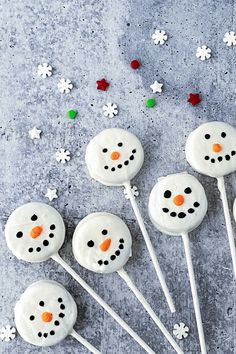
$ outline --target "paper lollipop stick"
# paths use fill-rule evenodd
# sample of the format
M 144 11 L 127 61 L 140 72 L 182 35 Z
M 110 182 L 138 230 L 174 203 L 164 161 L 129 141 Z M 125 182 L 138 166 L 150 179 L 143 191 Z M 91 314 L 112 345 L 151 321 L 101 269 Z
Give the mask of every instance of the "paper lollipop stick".
M 59 256 L 58 251 L 64 242 L 65 234 L 65 227 L 61 216 L 54 208 L 42 203 L 28 203 L 16 209 L 10 216 L 7 222 L 5 230 L 7 244 L 9 248 L 18 259 L 30 262 L 36 262 L 45 261 L 51 258 L 61 265 L 111 316 L 138 342 L 147 353 L 154 354 L 153 350 L 128 326 L 126 322 L 121 319 L 116 313 L 71 267 Z
M 198 172 L 208 176 L 216 178 L 218 182 L 218 188 L 220 192 L 223 205 L 224 214 L 232 259 L 233 265 L 234 275 L 236 278 L 236 251 L 234 237 L 229 210 L 224 181 L 224 176 L 235 171 L 236 171 L 236 129 L 228 124 L 221 122 L 215 122 L 204 123 L 191 133 L 188 138 L 186 144 L 186 158 L 190 165 Z
M 85 160 L 91 177 L 103 184 L 109 186 L 125 186 L 128 195 L 133 209 L 148 249 L 152 261 L 168 304 L 172 313 L 175 312 L 175 307 L 167 286 L 152 245 L 141 215 L 131 189 L 130 182 L 138 173 L 142 166 L 144 158 L 144 154 L 142 146 L 136 136 L 125 130 L 116 128 L 106 129 L 92 139 L 87 146 Z
M 161 231 L 171 235 L 182 235 L 186 257 L 192 294 L 201 350 L 202 354 L 207 354 L 199 303 L 191 256 L 189 242 L 188 233 L 197 227 L 202 221 L 207 211 L 207 201 L 204 189 L 198 180 L 194 177 L 186 173 L 180 173 L 161 178 L 151 191 L 149 202 L 149 215 L 154 225 Z
M 80 221 L 74 233 L 72 243 L 74 256 L 81 266 L 98 273 L 106 273 L 117 272 L 127 284 L 132 291 L 153 320 L 176 351 L 178 354 L 183 354 L 183 352 L 177 344 L 153 310 L 147 301 L 131 280 L 129 276 L 123 268 L 131 254 L 131 248 L 132 240 L 130 232 L 126 224 L 117 216 L 109 213 L 101 212 L 103 213 L 92 213 Z
M 73 329 L 77 316 L 77 307 L 75 301 L 66 289 L 58 283 L 50 280 L 42 280 L 36 282 L 29 286 L 21 296 L 15 307 L 15 319 L 17 330 L 24 340 L 36 346 L 51 346 L 57 344 L 67 336 L 71 335 L 94 354 L 101 354 L 101 353 Z

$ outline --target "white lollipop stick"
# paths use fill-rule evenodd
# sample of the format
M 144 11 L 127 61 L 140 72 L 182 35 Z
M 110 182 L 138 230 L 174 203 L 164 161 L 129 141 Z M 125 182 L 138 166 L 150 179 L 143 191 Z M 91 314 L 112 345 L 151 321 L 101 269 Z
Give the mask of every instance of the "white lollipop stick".
M 156 272 L 158 277 L 163 291 L 170 309 L 173 314 L 176 311 L 175 308 L 173 301 L 168 288 L 163 274 L 158 261 L 153 247 L 149 236 L 142 217 L 140 211 L 133 195 L 131 187 L 130 182 L 125 182 L 124 186 L 128 195 L 134 212 L 140 228 L 143 236 L 150 255 L 152 261 Z
M 73 329 L 71 333 L 69 334 L 73 337 L 85 347 L 90 351 L 95 354 L 101 354 L 101 352 L 99 351 L 85 339 L 81 336 Z
M 122 268 L 121 269 L 117 271 L 117 272 L 126 283 L 131 290 L 132 290 L 136 297 L 145 309 L 156 324 L 169 342 L 178 354 L 183 354 L 183 352 L 181 349 L 172 337 L 161 321 L 155 313 L 147 301 L 142 294 L 137 288 L 130 278 L 126 271 Z
M 200 343 L 201 351 L 202 354 L 206 354 L 207 353 L 205 341 L 203 328 L 201 315 L 198 297 L 193 267 L 191 256 L 189 240 L 188 233 L 182 233 L 181 235 L 183 240 L 186 258 L 189 275 L 190 283 L 192 294 L 195 313 L 198 331 Z
M 129 327 L 125 321 L 121 319 L 111 307 L 92 289 L 74 270 L 60 257 L 58 253 L 54 254 L 56 255 L 51 256 L 51 258 L 63 267 L 81 286 L 100 304 L 117 322 L 123 329 L 127 331 L 134 340 L 139 343 L 139 344 L 147 353 L 151 354 L 155 354 L 155 353 L 137 334 Z
M 226 225 L 231 254 L 233 265 L 234 276 L 236 277 L 236 251 L 234 237 L 231 221 L 229 210 L 228 202 L 226 194 L 224 179 L 223 175 L 222 177 L 217 178 L 218 186 L 220 193 L 223 206 L 224 213 Z

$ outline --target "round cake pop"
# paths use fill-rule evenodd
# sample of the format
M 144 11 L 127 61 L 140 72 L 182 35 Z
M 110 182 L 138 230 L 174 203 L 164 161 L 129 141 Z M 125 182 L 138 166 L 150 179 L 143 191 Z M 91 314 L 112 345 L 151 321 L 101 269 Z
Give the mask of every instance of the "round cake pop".
M 132 281 L 127 273 L 123 268 L 131 254 L 132 241 L 130 232 L 126 224 L 117 216 L 113 214 L 104 212 L 97 212 L 89 215 L 82 219 L 76 228 L 73 237 L 72 243 L 74 256 L 80 265 L 92 271 L 99 273 L 106 273 L 117 272 L 122 278 L 133 292 L 142 305 L 159 328 L 176 351 L 178 354 L 183 354 L 181 349 L 174 340 L 147 301 Z
M 125 130 L 117 128 L 111 128 L 103 131 L 93 138 L 87 146 L 85 160 L 91 177 L 105 185 L 112 186 L 120 186 L 129 181 L 138 173 L 142 166 L 144 158 L 144 154 L 142 146 L 137 137 L 131 133 Z
M 160 230 L 171 235 L 178 235 L 184 232 L 189 232 L 197 227 L 202 221 L 207 211 L 207 200 L 205 192 L 199 181 L 194 177 L 186 173 L 181 173 L 179 174 L 175 174 L 159 179 L 158 183 L 154 186 L 150 195 L 149 204 L 149 212 L 150 218 L 155 226 Z
M 91 177 L 101 183 L 108 186 L 124 186 L 142 233 L 157 275 L 160 282 L 171 312 L 175 312 L 175 307 L 164 277 L 151 242 L 150 238 L 145 225 L 138 206 L 134 197 L 130 181 L 136 176 L 142 166 L 144 158 L 144 152 L 141 144 L 137 137 L 131 133 L 125 130 L 117 128 L 111 128 L 103 131 L 93 138 L 87 146 L 85 160 Z
M 186 173 L 180 173 L 161 178 L 159 180 L 151 192 L 149 203 L 149 215 L 154 225 L 161 231 L 171 235 L 181 235 L 183 240 L 185 251 L 188 270 L 195 312 L 202 354 L 207 354 L 206 347 L 199 303 L 193 267 L 191 256 L 188 233 L 199 225 L 203 219 L 207 211 L 207 201 L 204 189 L 198 180 L 194 177 Z
M 190 134 L 187 140 L 186 147 L 186 158 L 189 163 L 196 171 L 209 176 L 217 178 L 236 171 L 236 129 L 232 126 L 223 122 L 213 121 L 201 125 Z
M 100 273 L 110 273 L 121 269 L 131 255 L 131 249 L 132 241 L 130 231 L 124 222 L 118 217 L 109 213 L 93 213 L 84 218 L 78 225 L 75 230 L 72 243 L 73 243 L 73 251 L 76 259 L 80 265 L 92 271 Z
M 25 341 L 37 346 L 50 346 L 58 343 L 71 333 L 77 317 L 77 309 L 76 304 L 69 292 L 62 286 L 54 281 L 46 280 L 42 280 L 36 282 L 29 286 L 21 296 L 15 307 L 15 321 L 17 329 L 19 333 Z
M 5 229 L 6 240 L 9 248 L 17 258 L 30 262 L 40 262 L 48 259 L 60 249 L 64 241 L 65 235 L 65 228 L 63 220 L 60 214 L 52 207 L 46 204 L 37 202 L 33 202 L 21 206 L 12 213 L 7 222 Z

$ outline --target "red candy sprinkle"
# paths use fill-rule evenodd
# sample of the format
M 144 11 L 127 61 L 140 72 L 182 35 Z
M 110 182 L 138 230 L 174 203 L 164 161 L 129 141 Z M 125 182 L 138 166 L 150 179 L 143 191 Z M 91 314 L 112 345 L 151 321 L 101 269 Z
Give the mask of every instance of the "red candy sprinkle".
M 101 80 L 96 81 L 98 91 L 99 90 L 106 91 L 106 90 L 109 85 L 109 84 L 104 78 Z
M 139 68 L 140 66 L 140 64 L 138 60 L 132 60 L 130 63 L 131 68 L 135 70 Z
M 194 106 L 201 102 L 201 99 L 199 94 L 196 94 L 190 93 L 188 97 L 188 102 L 192 104 Z

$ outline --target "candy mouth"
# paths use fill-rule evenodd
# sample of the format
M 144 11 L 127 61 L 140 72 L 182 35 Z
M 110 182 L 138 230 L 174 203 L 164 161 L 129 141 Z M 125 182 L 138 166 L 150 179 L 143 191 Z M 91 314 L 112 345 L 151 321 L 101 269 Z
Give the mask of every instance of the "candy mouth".
M 121 238 L 119 241 L 119 246 L 117 250 L 110 256 L 110 260 L 107 259 L 103 260 L 99 259 L 97 263 L 101 266 L 104 265 L 108 265 L 109 263 L 109 261 L 113 261 L 118 257 L 119 257 L 121 253 L 124 248 L 124 239 Z
M 232 157 L 236 156 L 236 151 L 232 150 L 230 154 L 222 155 L 221 157 L 221 155 L 214 158 L 207 155 L 203 158 L 207 161 L 212 162 L 210 163 L 215 163 L 219 162 L 219 163 L 223 161 L 230 161 Z
M 181 219 L 185 218 L 187 215 L 188 212 L 188 214 L 192 214 L 194 213 L 196 209 L 194 208 L 197 208 L 201 205 L 197 202 L 194 202 L 192 207 L 187 210 L 187 212 L 184 212 L 183 211 L 178 213 L 174 211 L 171 211 L 167 208 L 162 208 L 162 211 L 167 214 L 168 213 L 170 213 L 170 216 L 173 217 L 177 217 Z
M 119 170 L 126 166 L 128 166 L 130 162 L 131 163 L 135 158 L 135 154 L 137 150 L 135 149 L 133 149 L 131 154 L 128 159 L 124 160 L 123 163 L 119 163 L 115 166 L 110 167 L 107 165 L 104 166 L 105 171 L 106 170 L 109 170 L 113 172 L 116 172 L 114 171 Z

